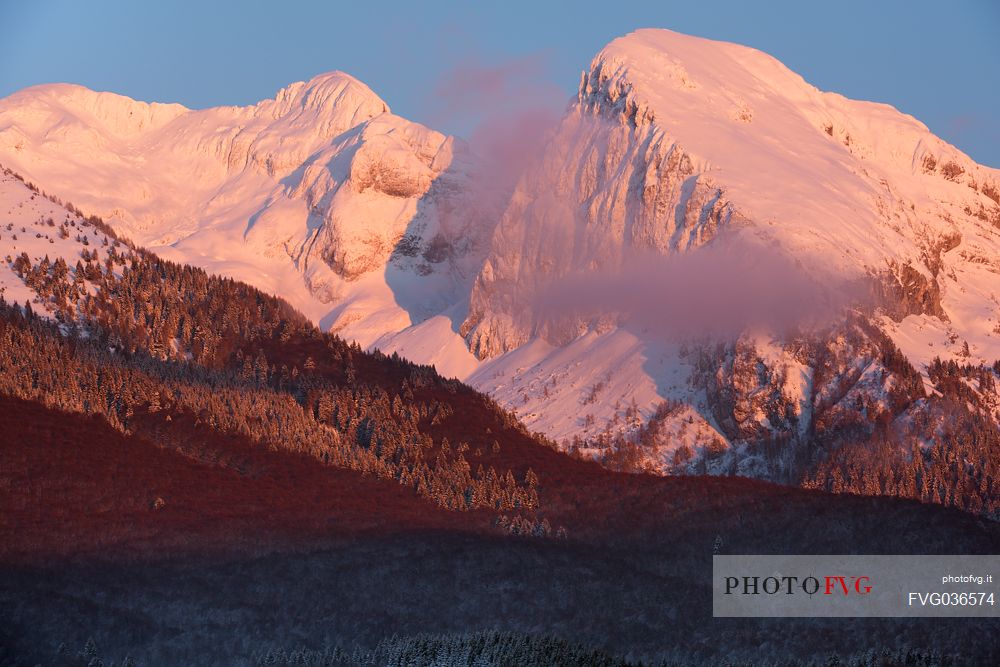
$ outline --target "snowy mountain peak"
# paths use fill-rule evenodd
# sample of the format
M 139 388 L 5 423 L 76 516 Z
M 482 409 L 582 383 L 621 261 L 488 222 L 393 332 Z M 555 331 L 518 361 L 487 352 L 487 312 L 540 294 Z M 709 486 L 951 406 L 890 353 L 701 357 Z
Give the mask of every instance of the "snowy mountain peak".
M 980 180 L 997 178 L 997 170 L 980 167 L 960 151 L 932 134 L 923 123 L 887 104 L 853 100 L 836 93 L 820 91 L 774 57 L 747 46 L 711 40 L 660 29 L 642 29 L 612 41 L 594 59 L 588 72 L 582 77 L 579 102 L 588 107 L 606 100 L 641 121 L 654 123 L 692 151 L 716 162 L 725 163 L 723 153 L 738 153 L 734 139 L 760 143 L 767 140 L 797 140 L 811 147 L 832 140 L 853 156 L 912 174 L 924 173 L 925 158 L 941 163 L 954 162 L 972 174 L 962 182 L 970 182 L 975 174 Z M 767 159 L 772 150 L 751 155 Z
M 18 109 L 23 122 L 30 122 L 31 115 L 44 115 L 54 128 L 68 119 L 59 117 L 60 112 L 71 119 L 99 127 L 103 131 L 121 138 L 133 138 L 135 134 L 153 132 L 187 114 L 208 114 L 246 120 L 260 118 L 273 121 L 292 116 L 302 121 L 308 121 L 344 130 L 381 114 L 390 112 L 388 105 L 364 83 L 340 70 L 316 75 L 310 81 L 293 83 L 278 91 L 274 97 L 246 107 L 231 106 L 194 110 L 177 103 L 142 102 L 116 93 L 95 91 L 80 85 L 62 83 L 44 84 L 27 88 L 7 98 L 7 106 Z M 44 117 L 35 122 L 46 122 Z
M 260 113 L 269 115 L 273 120 L 285 117 L 305 115 L 311 122 L 324 122 L 346 129 L 384 113 L 391 113 L 388 105 L 363 82 L 341 71 L 332 71 L 315 76 L 307 82 L 297 82 L 280 89 L 275 97 L 258 103 L 254 108 Z
M 331 107 L 352 108 L 371 117 L 390 110 L 387 104 L 363 82 L 344 72 L 336 70 L 316 75 L 307 82 L 296 82 L 281 89 L 275 96 L 275 101 L 280 105 L 287 104 L 293 108 L 297 106 L 314 109 Z
M 721 235 L 749 236 L 779 248 L 825 278 L 864 279 L 889 267 L 905 267 L 926 284 L 915 291 L 927 294 L 937 289 L 929 283 L 939 268 L 941 249 L 954 247 L 957 238 L 993 245 L 1000 220 L 1000 172 L 978 164 L 928 131 L 924 125 L 887 105 L 855 101 L 816 89 L 775 59 L 751 48 L 658 30 L 642 30 L 616 40 L 602 50 L 582 78 L 579 95 L 539 165 L 523 179 L 495 233 L 492 251 L 476 282 L 464 330 L 476 355 L 489 358 L 517 347 L 534 335 L 547 335 L 554 343 L 571 339 L 587 330 L 586 323 L 547 333 L 525 316 L 518 302 L 540 285 L 574 272 L 616 271 L 635 250 L 666 255 L 700 248 Z M 942 313 L 938 305 L 929 305 L 922 312 Z

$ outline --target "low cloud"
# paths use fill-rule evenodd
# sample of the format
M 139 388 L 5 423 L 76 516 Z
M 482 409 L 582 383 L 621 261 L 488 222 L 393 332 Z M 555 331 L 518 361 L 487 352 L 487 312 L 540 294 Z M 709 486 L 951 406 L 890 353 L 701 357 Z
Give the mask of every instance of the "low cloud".
M 627 258 L 618 270 L 578 273 L 558 280 L 539 292 L 535 302 L 536 322 L 553 324 L 567 319 L 589 321 L 612 318 L 619 323 L 665 339 L 680 340 L 707 336 L 725 338 L 734 337 L 747 330 L 785 331 L 802 326 L 819 326 L 833 322 L 847 306 L 858 303 L 863 297 L 863 291 L 843 281 L 818 279 L 777 248 L 742 238 L 731 238 L 688 252 L 668 255 L 636 254 Z
M 452 56 L 461 64 L 444 74 L 431 89 L 431 97 L 428 101 L 430 125 L 453 132 L 467 142 L 471 161 L 470 195 L 476 199 L 479 207 L 501 207 L 527 167 L 538 155 L 547 137 L 565 112 L 569 100 L 565 92 L 549 79 L 548 57 L 543 54 L 533 54 L 500 62 L 486 63 L 475 54 Z

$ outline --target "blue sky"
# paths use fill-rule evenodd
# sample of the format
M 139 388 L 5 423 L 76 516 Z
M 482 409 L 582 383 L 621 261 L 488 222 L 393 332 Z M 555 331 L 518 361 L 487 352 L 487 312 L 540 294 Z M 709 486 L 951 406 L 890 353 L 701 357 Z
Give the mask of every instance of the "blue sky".
M 993 0 L 911 1 L 744 2 L 645 0 L 590 2 L 375 2 L 191 2 L 0 0 L 0 97 L 30 85 L 64 80 L 145 100 L 174 101 L 193 107 L 251 103 L 273 95 L 282 85 L 333 69 L 341 69 L 367 82 L 399 114 L 446 131 L 467 133 L 476 120 L 471 114 L 445 114 L 435 92 L 455 66 L 470 63 L 488 66 L 527 58 L 538 67 L 538 83 L 571 94 L 592 56 L 610 39 L 640 27 L 664 27 L 701 36 L 744 43 L 773 54 L 818 87 L 858 98 L 887 102 L 925 122 L 935 132 L 982 162 L 1000 168 L 1000 3 Z

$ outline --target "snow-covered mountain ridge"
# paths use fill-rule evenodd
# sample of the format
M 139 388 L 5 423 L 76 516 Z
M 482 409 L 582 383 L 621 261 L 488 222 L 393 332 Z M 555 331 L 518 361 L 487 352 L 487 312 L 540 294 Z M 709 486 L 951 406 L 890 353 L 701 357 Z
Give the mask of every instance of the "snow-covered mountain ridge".
M 524 311 L 536 291 L 568 275 L 622 271 L 637 253 L 671 256 L 696 250 L 722 237 L 777 250 L 803 267 L 803 275 L 828 286 L 861 280 L 878 303 L 877 323 L 920 371 L 936 357 L 989 365 L 1000 357 L 1000 171 L 979 165 L 929 131 L 923 124 L 887 105 L 855 101 L 814 88 L 770 56 L 752 49 L 658 30 L 642 30 L 614 41 L 597 55 L 542 161 L 522 180 L 494 233 L 492 248 L 474 285 L 463 331 L 476 355 L 488 360 L 470 380 L 518 409 L 529 425 L 559 435 L 632 432 L 666 400 L 694 408 L 666 429 L 677 436 L 655 465 L 668 467 L 672 451 L 683 442 L 697 448 L 718 441 L 732 443 L 776 433 L 806 435 L 820 403 L 825 411 L 851 393 L 815 386 L 817 354 L 805 354 L 802 343 L 751 336 L 709 360 L 631 328 L 591 319 L 563 322 L 557 330 Z M 871 344 L 842 346 L 823 352 L 844 358 L 832 376 L 853 386 L 872 371 L 873 359 L 846 360 Z M 787 404 L 796 423 L 767 414 L 767 404 Z M 656 286 L 640 285 L 654 311 L 657 307 Z M 662 285 L 663 295 L 699 286 Z M 881 401 L 886 388 L 858 391 Z
M 494 246 L 472 294 L 472 313 L 466 323 L 472 349 L 485 358 L 517 347 L 537 332 L 510 330 L 508 304 L 489 303 L 494 292 L 503 295 L 572 271 L 615 270 L 632 249 L 664 254 L 693 249 L 713 240 L 723 228 L 734 234 L 750 234 L 780 248 L 827 278 L 861 276 L 891 268 L 913 281 L 931 281 L 941 268 L 940 253 L 964 246 L 966 252 L 997 259 L 996 239 L 1000 222 L 1000 172 L 979 165 L 929 132 L 924 125 L 886 105 L 860 102 L 815 89 L 771 57 L 751 48 L 647 29 L 616 40 L 603 50 L 582 79 L 578 98 L 552 140 L 555 149 L 521 185 L 494 236 Z
M 581 77 L 580 90 L 537 161 L 524 173 L 502 214 L 482 208 L 468 182 L 475 160 L 461 142 L 396 116 L 367 86 L 340 72 L 292 85 L 257 105 L 199 110 L 141 102 L 67 85 L 33 87 L 0 101 L 0 162 L 164 256 L 225 274 L 283 296 L 326 329 L 439 368 L 491 394 L 536 430 L 592 445 L 617 434 L 638 435 L 652 419 L 657 432 L 647 437 L 646 463 L 664 472 L 693 459 L 765 440 L 806 440 L 833 428 L 865 403 L 867 420 L 913 421 L 900 392 L 917 401 L 914 383 L 880 337 L 884 331 L 935 392 L 927 370 L 935 357 L 988 366 L 1000 357 L 1000 171 L 979 165 L 915 120 L 891 107 L 819 91 L 772 57 L 750 48 L 658 30 L 640 30 L 605 46 Z M 821 286 L 863 282 L 880 308 L 863 323 L 791 340 L 762 331 L 709 345 L 673 340 L 613 318 L 564 318 L 555 324 L 535 317 L 536 294 L 571 275 L 615 275 L 638 254 L 667 258 L 691 254 L 726 238 L 786 255 Z M 675 300 L 658 298 L 657 291 L 698 290 L 698 285 L 644 285 L 652 312 Z M 772 474 L 744 461 L 741 472 Z
M 454 139 L 392 114 L 387 104 L 359 80 L 338 71 L 285 87 L 273 98 L 251 106 L 190 110 L 176 104 L 147 104 L 121 96 L 63 84 L 32 87 L 0 101 L 0 162 L 69 201 L 88 214 L 96 214 L 132 240 L 171 258 L 229 275 L 285 297 L 311 318 L 367 345 L 384 334 L 404 329 L 455 303 L 463 274 L 473 275 L 487 243 L 470 224 L 475 208 L 462 203 L 465 160 Z

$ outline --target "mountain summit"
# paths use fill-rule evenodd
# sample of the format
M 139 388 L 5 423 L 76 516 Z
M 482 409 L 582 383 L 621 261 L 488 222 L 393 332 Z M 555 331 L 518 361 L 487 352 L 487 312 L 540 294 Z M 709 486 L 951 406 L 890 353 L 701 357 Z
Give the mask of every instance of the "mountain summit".
M 472 349 L 481 357 L 491 357 L 517 347 L 539 332 L 514 325 L 510 317 L 520 306 L 507 300 L 507 294 L 573 271 L 616 270 L 632 250 L 664 255 L 696 249 L 722 235 L 751 235 L 784 251 L 829 280 L 831 276 L 862 277 L 894 267 L 937 295 L 942 251 L 963 245 L 978 256 L 997 258 L 996 234 L 1000 221 L 1000 171 L 982 167 L 929 132 L 924 125 L 886 105 L 856 101 L 818 90 L 770 56 L 744 46 L 710 41 L 663 30 L 642 30 L 609 43 L 583 75 L 577 99 L 552 141 L 552 150 L 521 185 L 494 236 L 493 247 L 473 292 L 471 313 L 466 325 Z M 987 275 L 981 275 L 966 298 L 960 290 L 945 290 L 955 311 L 989 299 Z M 936 302 L 902 307 L 940 315 L 947 308 Z

